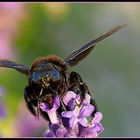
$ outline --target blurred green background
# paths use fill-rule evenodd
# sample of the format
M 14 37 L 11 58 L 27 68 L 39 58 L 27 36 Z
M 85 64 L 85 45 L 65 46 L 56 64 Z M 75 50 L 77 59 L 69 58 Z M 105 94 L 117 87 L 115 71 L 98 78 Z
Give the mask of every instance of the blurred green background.
M 57 55 L 64 59 L 69 54 L 75 50 L 78 49 L 93 39 L 115 27 L 116 25 L 127 24 L 127 27 L 98 44 L 96 48 L 91 52 L 89 56 L 78 65 L 70 69 L 79 73 L 87 84 L 94 97 L 95 98 L 99 108 L 103 115 L 102 123 L 105 129 L 105 130 L 99 137 L 140 137 L 140 84 L 140 7 L 140 3 L 130 3 L 0 3 L 0 59 L 9 59 L 18 62 L 18 63 L 30 66 L 33 60 L 38 57 L 53 54 Z M 23 94 L 24 88 L 27 84 L 27 77 L 13 70 L 1 68 L 0 71 L 0 85 L 5 91 L 5 95 L 1 96 L 0 100 L 5 104 L 6 116 L 0 120 L 0 134 L 4 137 L 35 136 L 42 136 L 42 134 L 47 127 L 47 123 L 42 120 L 39 122 L 30 121 L 30 117 L 32 117 L 26 107 L 23 98 Z M 35 125 L 32 130 L 27 128 L 31 125 Z M 25 120 L 30 116 L 28 121 Z

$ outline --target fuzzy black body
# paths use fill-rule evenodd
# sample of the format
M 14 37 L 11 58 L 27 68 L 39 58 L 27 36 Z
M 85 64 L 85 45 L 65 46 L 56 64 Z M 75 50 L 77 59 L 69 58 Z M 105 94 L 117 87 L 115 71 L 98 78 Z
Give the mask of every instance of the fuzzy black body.
M 30 69 L 29 77 L 28 81 L 28 85 L 25 89 L 24 97 L 28 108 L 33 115 L 37 116 L 40 114 L 39 113 L 47 120 L 49 120 L 49 118 L 46 112 L 43 112 L 38 106 L 40 103 L 45 102 L 43 103 L 48 103 L 49 107 L 52 108 L 54 96 L 59 95 L 61 102 L 63 97 L 67 91 L 73 91 L 77 94 L 80 94 L 82 99 L 84 99 L 85 95 L 85 93 L 89 93 L 88 89 L 86 85 L 83 81 L 81 77 L 78 73 L 74 72 L 68 72 L 68 71 L 67 67 L 61 59 L 56 56 L 50 56 L 48 57 L 43 57 L 38 59 L 34 61 Z M 68 107 L 66 106 L 62 106 L 62 103 L 58 109 L 58 113 L 60 113 L 66 109 L 68 110 Z

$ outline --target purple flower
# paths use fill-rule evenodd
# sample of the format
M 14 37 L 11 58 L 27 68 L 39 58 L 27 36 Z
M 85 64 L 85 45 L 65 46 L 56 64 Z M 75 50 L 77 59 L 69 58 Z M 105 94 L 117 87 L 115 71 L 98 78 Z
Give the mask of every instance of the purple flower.
M 95 107 L 91 104 L 90 103 L 91 96 L 90 95 L 86 93 L 85 99 L 84 99 L 81 104 L 81 100 L 80 95 L 75 94 L 73 91 L 68 91 L 66 95 L 63 97 L 62 101 L 65 105 L 69 107 L 69 110 L 67 111 L 63 111 L 58 113 L 57 110 L 60 106 L 60 103 L 59 96 L 57 96 L 54 98 L 53 107 L 50 109 L 47 103 L 42 103 L 41 102 L 40 107 L 42 110 L 47 112 L 51 122 L 50 121 L 49 129 L 44 132 L 43 135 L 45 137 L 91 137 L 89 138 L 97 137 L 104 129 L 100 122 L 102 118 L 102 114 L 100 112 L 96 112 L 93 117 L 92 112 L 94 111 Z
M 92 128 L 96 129 L 95 128 L 97 129 L 95 130 L 99 133 L 103 132 L 104 130 L 104 129 L 100 122 L 101 121 L 103 117 L 101 112 L 96 112 L 94 116 L 95 116 L 92 120 Z
M 77 105 L 73 111 L 68 111 L 62 112 L 62 116 L 68 118 L 70 118 L 69 123 L 71 128 L 75 126 L 77 122 L 78 123 L 79 121 L 80 124 L 86 127 L 88 122 L 86 118 L 87 117 L 91 115 L 91 114 L 94 110 L 94 106 L 90 104 L 89 105 L 85 105 L 82 107 L 78 107 Z
M 102 125 L 101 126 L 100 122 L 102 118 L 102 114 L 100 112 L 96 112 L 93 119 L 92 120 L 91 124 L 87 125 L 89 126 L 85 128 L 81 128 L 80 135 L 82 137 L 87 137 L 91 138 L 92 137 L 96 137 L 101 133 L 105 130 L 104 129 Z
M 70 118 L 69 123 L 70 127 L 73 128 L 71 127 L 75 126 L 75 124 L 79 122 L 81 125 L 86 126 L 87 126 L 88 121 L 87 121 L 86 117 L 90 116 L 91 114 L 94 110 L 94 106 L 90 104 L 90 98 L 91 98 L 89 94 L 86 94 L 86 96 L 82 103 L 80 107 L 75 105 L 78 104 L 76 105 L 80 104 L 81 98 L 80 100 L 80 95 L 76 95 L 74 92 L 70 91 L 69 91 L 64 98 L 64 103 L 68 106 L 72 106 L 70 105 L 74 106 L 70 109 L 74 108 L 74 110 L 70 111 L 68 111 L 62 112 L 62 116 L 68 118 Z M 70 104 L 70 102 L 72 103 L 74 104 Z
M 54 99 L 54 103 L 52 108 L 50 109 L 48 104 L 46 103 L 42 103 L 41 102 L 40 107 L 42 110 L 47 112 L 50 119 L 51 123 L 56 124 L 54 123 L 58 123 L 57 112 L 55 111 L 59 108 L 60 104 L 60 101 L 58 96 L 57 95 Z
M 5 108 L 3 103 L 1 101 L 0 104 L 0 118 L 4 118 L 6 114 Z
M 74 109 L 75 103 L 76 94 L 72 91 L 68 91 L 67 93 L 63 98 L 63 100 L 64 104 L 65 104 L 70 107 L 71 110 Z
M 46 130 L 43 134 L 44 137 L 65 137 L 66 133 L 67 135 L 67 130 L 63 125 L 55 124 L 51 124 L 50 128 L 52 129 L 50 130 Z

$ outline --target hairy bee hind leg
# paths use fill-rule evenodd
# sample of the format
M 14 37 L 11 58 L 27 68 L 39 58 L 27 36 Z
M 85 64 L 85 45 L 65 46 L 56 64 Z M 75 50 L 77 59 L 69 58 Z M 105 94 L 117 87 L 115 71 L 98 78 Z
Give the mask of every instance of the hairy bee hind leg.
M 61 94 L 59 95 L 56 90 L 56 91 L 49 86 L 49 88 L 52 91 L 52 93 L 54 93 L 55 95 L 58 95 L 60 99 L 60 105 L 61 107 L 59 107 L 58 111 L 59 113 L 62 112 L 62 110 L 66 111 L 66 108 L 65 105 L 64 105 L 63 100 L 62 100 L 63 96 Z M 61 109 L 60 109 L 61 108 Z
M 67 90 L 70 90 L 76 93 L 76 94 L 80 94 L 81 100 L 81 104 L 83 100 L 84 98 L 85 100 L 85 96 L 87 92 L 90 96 L 91 96 L 91 95 L 87 86 L 83 81 L 81 77 L 78 73 L 74 72 L 71 72 L 70 77 L 70 88 Z M 97 110 L 97 106 L 95 100 L 94 100 L 91 98 L 90 100 L 90 104 L 92 104 L 95 108 L 95 109 L 92 114 L 92 117 L 98 109 Z
M 24 98 L 26 102 L 27 107 L 31 113 L 35 116 L 37 116 L 37 113 L 35 107 L 33 105 L 32 100 L 31 100 L 29 95 L 31 94 L 30 89 L 29 91 L 29 87 L 26 87 L 24 91 Z
M 71 72 L 70 75 L 70 79 L 69 77 L 70 82 L 70 86 L 69 90 L 71 90 L 75 92 L 76 94 L 80 94 L 81 98 L 84 99 L 85 97 L 85 93 L 89 93 L 90 94 L 88 90 L 88 88 L 84 82 L 83 81 L 81 77 L 78 73 L 74 72 Z

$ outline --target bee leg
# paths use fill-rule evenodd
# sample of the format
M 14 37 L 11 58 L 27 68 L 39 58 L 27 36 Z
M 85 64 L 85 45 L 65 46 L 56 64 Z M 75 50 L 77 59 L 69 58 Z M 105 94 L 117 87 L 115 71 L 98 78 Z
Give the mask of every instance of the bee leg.
M 91 95 L 87 86 L 83 81 L 81 77 L 78 73 L 74 72 L 71 72 L 70 77 L 70 85 L 71 85 L 69 89 L 67 90 L 70 90 L 76 93 L 76 94 L 80 94 L 81 100 L 82 103 L 83 99 L 85 99 L 85 96 L 87 92 L 90 96 L 91 96 Z M 95 109 L 92 114 L 92 115 L 96 114 L 94 113 L 97 112 L 98 108 L 97 110 L 97 106 L 95 100 L 94 100 L 91 98 L 90 100 L 90 104 L 92 104 L 95 108 Z
M 39 112 L 45 120 L 50 121 L 48 116 L 47 112 L 42 111 L 38 106 L 38 104 L 37 100 L 33 99 L 35 100 L 32 99 L 34 94 L 33 90 L 29 87 L 27 86 L 24 91 L 24 98 L 26 102 L 27 107 L 32 114 L 37 117 L 39 117 Z M 37 110 L 36 108 L 37 106 Z
M 60 113 L 61 115 L 62 111 L 66 111 L 66 107 L 63 102 L 62 97 L 60 94 L 59 96 L 56 90 L 55 92 L 55 90 L 50 87 L 52 86 L 49 86 L 49 88 L 52 92 L 54 95 L 58 95 L 60 99 L 60 106 L 57 110 L 59 115 Z
M 35 107 L 33 105 L 33 101 L 31 100 L 29 95 L 32 94 L 29 89 L 29 87 L 26 87 L 24 91 L 24 98 L 26 102 L 27 107 L 31 113 L 35 116 L 37 116 L 37 113 Z
M 88 90 L 88 88 L 84 82 L 83 81 L 81 77 L 78 73 L 74 72 L 71 72 L 70 75 L 70 89 L 68 90 L 71 90 L 75 92 L 76 94 L 80 94 L 80 95 L 82 99 L 85 98 L 85 93 L 89 93 L 90 94 Z

